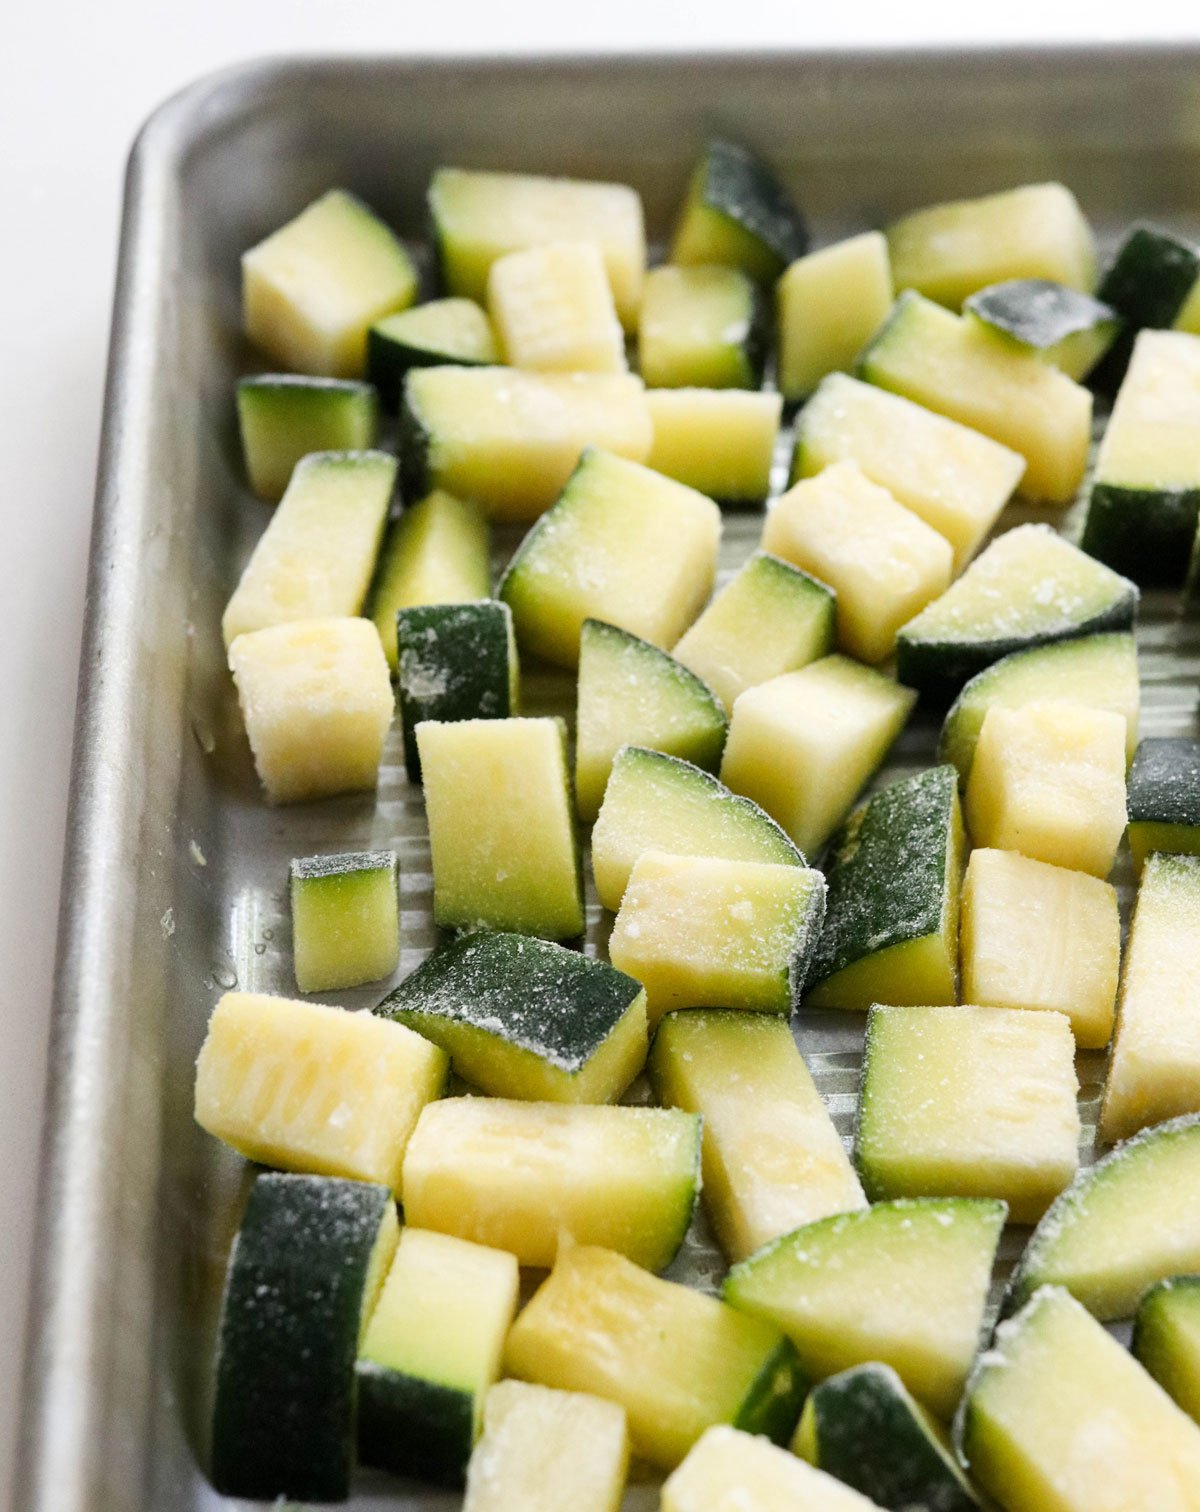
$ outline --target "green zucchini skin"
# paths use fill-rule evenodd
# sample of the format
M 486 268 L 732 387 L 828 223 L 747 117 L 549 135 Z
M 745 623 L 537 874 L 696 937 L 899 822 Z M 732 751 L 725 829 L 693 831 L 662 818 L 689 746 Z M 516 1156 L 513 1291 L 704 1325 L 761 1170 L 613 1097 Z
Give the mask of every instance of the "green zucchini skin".
M 765 1436 L 776 1444 L 785 1445 L 796 1425 L 809 1385 L 798 1354 L 790 1340 L 784 1338 L 767 1358 L 739 1407 L 733 1426 L 749 1433 Z
M 1040 350 L 1051 348 L 1068 337 L 1119 320 L 1116 310 L 1111 306 L 1080 291 L 1045 279 L 1014 279 L 982 289 L 966 299 L 964 307 L 986 323 L 1027 346 Z
M 338 1501 L 348 1496 L 354 1446 L 355 1364 L 367 1281 L 375 1242 L 393 1199 L 386 1187 L 335 1178 L 267 1173 L 256 1178 L 231 1256 L 220 1327 L 213 1425 L 212 1482 L 221 1494 L 267 1500 L 283 1496 L 308 1501 Z
M 1200 826 L 1200 741 L 1186 737 L 1147 737 L 1140 742 L 1128 778 L 1127 806 L 1130 823 L 1144 822 L 1191 827 Z
M 1178 587 L 1184 582 L 1200 515 L 1200 486 L 1182 489 L 1139 489 L 1098 482 L 1093 486 L 1081 543 L 1081 549 L 1144 586 Z
M 358 1454 L 363 1464 L 451 1487 L 462 1486 L 473 1445 L 474 1411 L 472 1395 L 428 1380 L 420 1380 L 365 1359 L 357 1365 L 358 1403 Z
M 1114 308 L 1126 323 L 1123 331 L 1090 378 L 1091 385 L 1103 394 L 1114 395 L 1124 375 L 1137 332 L 1142 328 L 1163 329 L 1171 327 L 1200 276 L 1200 252 L 1189 243 L 1162 228 L 1145 222 L 1132 227 L 1100 283 L 1096 297 Z
M 704 204 L 726 216 L 758 240 L 778 261 L 781 269 L 807 252 L 810 238 L 804 218 L 768 164 L 744 144 L 715 137 L 708 144 L 699 178 L 700 196 Z

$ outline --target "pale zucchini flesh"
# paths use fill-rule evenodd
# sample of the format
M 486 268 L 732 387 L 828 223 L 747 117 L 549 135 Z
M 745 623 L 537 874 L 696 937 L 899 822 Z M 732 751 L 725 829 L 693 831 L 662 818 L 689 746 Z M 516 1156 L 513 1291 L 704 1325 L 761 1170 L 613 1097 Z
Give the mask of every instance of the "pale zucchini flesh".
M 299 989 L 307 993 L 348 988 L 390 976 L 398 964 L 400 944 L 397 857 L 393 850 L 293 859 L 289 874 L 294 968 Z
M 626 371 L 624 338 L 614 305 L 601 252 L 593 242 L 567 241 L 534 246 L 507 254 L 493 263 L 488 276 L 488 307 L 509 365 L 537 371 L 617 373 Z
M 870 1512 L 877 1505 L 818 1468 L 757 1437 L 726 1426 L 711 1427 L 663 1485 L 661 1512 L 725 1512 L 743 1505 L 758 1512 L 788 1512 L 803 1507 L 808 1512 Z
M 654 436 L 646 461 L 651 468 L 714 499 L 732 505 L 759 504 L 769 493 L 771 468 L 782 415 L 782 401 L 779 393 L 691 387 L 647 390 L 645 400 Z
M 767 349 L 766 306 L 753 281 L 739 269 L 717 265 L 667 266 L 652 269 L 646 276 L 638 333 L 639 372 L 650 388 L 692 387 L 713 389 L 730 388 L 758 389 Z
M 778 334 L 778 382 L 785 399 L 796 400 L 806 398 L 828 373 L 850 370 L 859 354 L 886 318 L 895 297 L 886 240 L 882 233 L 872 230 L 807 255 L 790 264 L 776 286 Z

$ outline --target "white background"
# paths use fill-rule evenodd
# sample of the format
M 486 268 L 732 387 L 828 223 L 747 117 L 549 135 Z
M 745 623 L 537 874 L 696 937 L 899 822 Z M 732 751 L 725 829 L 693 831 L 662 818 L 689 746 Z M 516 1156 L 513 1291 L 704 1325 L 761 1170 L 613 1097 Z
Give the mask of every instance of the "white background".
M 19 0 L 8 12 L 0 53 L 0 738 L 0 1507 L 7 1501 L 32 1218 L 73 708 L 93 479 L 124 157 L 137 126 L 161 99 L 199 75 L 229 63 L 269 53 L 602 50 L 1023 41 L 1156 40 L 1200 36 L 1197 0 L 1143 0 L 1132 6 L 1017 0 L 994 6 L 859 0 L 817 6 L 810 0 L 692 0 L 676 4 L 629 0 L 587 6 L 576 0 L 448 0 L 70 0 Z

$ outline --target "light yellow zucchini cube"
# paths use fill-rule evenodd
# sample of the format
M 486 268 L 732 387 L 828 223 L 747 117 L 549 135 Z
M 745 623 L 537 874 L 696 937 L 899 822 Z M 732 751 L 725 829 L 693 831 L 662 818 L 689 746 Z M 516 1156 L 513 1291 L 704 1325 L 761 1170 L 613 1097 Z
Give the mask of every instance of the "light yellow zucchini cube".
M 741 269 L 717 265 L 664 266 L 651 270 L 646 277 L 638 334 L 639 371 L 649 387 L 757 388 L 761 380 L 766 334 L 762 318 L 765 308 L 755 284 Z
M 760 502 L 769 492 L 771 467 L 782 414 L 782 397 L 776 393 L 728 389 L 677 388 L 646 391 L 646 401 L 653 429 L 653 441 L 647 461 L 650 467 L 717 500 L 732 503 Z
M 850 370 L 857 356 L 888 315 L 894 296 L 887 242 L 882 232 L 870 231 L 814 252 L 792 262 L 776 286 L 778 321 L 778 381 L 781 392 L 788 400 L 804 399 L 828 373 Z
M 492 264 L 488 280 L 488 306 L 508 362 L 514 367 L 547 371 L 625 372 L 626 368 L 624 341 L 600 250 L 590 242 L 558 242 L 509 253 Z
M 1057 1011 L 1067 1015 L 1080 1048 L 1103 1048 L 1111 1036 L 1120 963 L 1120 924 L 1116 892 L 1109 884 L 1082 872 L 1040 862 L 1012 852 L 983 848 L 974 851 L 967 866 L 961 901 L 961 958 L 962 996 L 967 1002 L 1003 1008 Z
M 840 1481 L 762 1437 L 723 1425 L 710 1428 L 663 1485 L 661 1512 L 769 1512 L 879 1512 L 875 1503 Z
M 899 503 L 887 490 L 870 481 L 854 461 L 843 461 L 798 484 L 776 502 L 767 517 L 762 538 L 762 548 L 811 573 L 836 591 L 837 640 L 841 649 L 863 661 L 878 662 L 892 654 L 899 629 L 949 586 L 953 568 L 953 548 L 940 534 Z
M 1015 851 L 1038 860 L 1107 877 L 1126 825 L 1125 782 L 1126 721 L 1110 711 L 1052 701 L 1011 708 L 992 706 L 984 718 L 968 783 L 965 814 L 975 845 Z

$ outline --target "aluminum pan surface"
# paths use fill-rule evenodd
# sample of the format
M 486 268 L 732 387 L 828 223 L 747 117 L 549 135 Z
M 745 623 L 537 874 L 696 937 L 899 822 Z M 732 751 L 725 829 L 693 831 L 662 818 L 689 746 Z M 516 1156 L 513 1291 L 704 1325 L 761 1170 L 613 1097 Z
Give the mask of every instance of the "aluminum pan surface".
M 785 169 L 823 242 L 910 206 L 1041 177 L 1066 179 L 1106 233 L 1143 214 L 1195 233 L 1200 192 L 1200 51 L 1173 49 L 567 60 L 290 62 L 249 66 L 196 86 L 161 109 L 138 140 L 129 173 L 98 490 L 62 918 L 43 1185 L 17 1501 L 23 1512 L 173 1512 L 220 1505 L 195 1467 L 202 1436 L 206 1343 L 242 1178 L 241 1167 L 191 1125 L 191 1067 L 214 995 L 230 983 L 289 990 L 285 860 L 321 848 L 388 842 L 401 851 L 405 971 L 428 949 L 428 866 L 421 821 L 392 744 L 378 797 L 275 812 L 260 804 L 225 673 L 216 623 L 230 583 L 266 515 L 242 490 L 229 384 L 251 362 L 237 335 L 237 254 L 334 181 L 355 188 L 410 234 L 420 234 L 423 183 L 437 162 L 556 171 L 631 181 L 644 193 L 652 235 L 663 235 L 697 143 L 714 127 L 752 139 Z M 1163 598 L 1150 600 L 1141 632 L 1146 732 L 1194 733 L 1200 639 Z M 844 1133 L 849 1132 L 861 1026 L 814 1014 L 800 1026 L 801 1042 Z M 453 1508 L 458 1499 L 364 1478 L 358 1507 Z M 936 726 L 923 719 L 907 732 L 884 777 L 929 760 Z M 758 532 L 753 516 L 728 517 L 724 568 L 738 562 Z M 565 685 L 551 673 L 529 680 L 530 703 L 556 707 Z M 713 1255 L 699 1230 L 682 1263 L 695 1279 L 712 1273 Z M 595 902 L 589 912 L 591 948 L 603 945 Z M 630 1492 L 631 1508 L 655 1503 L 645 1486 Z

